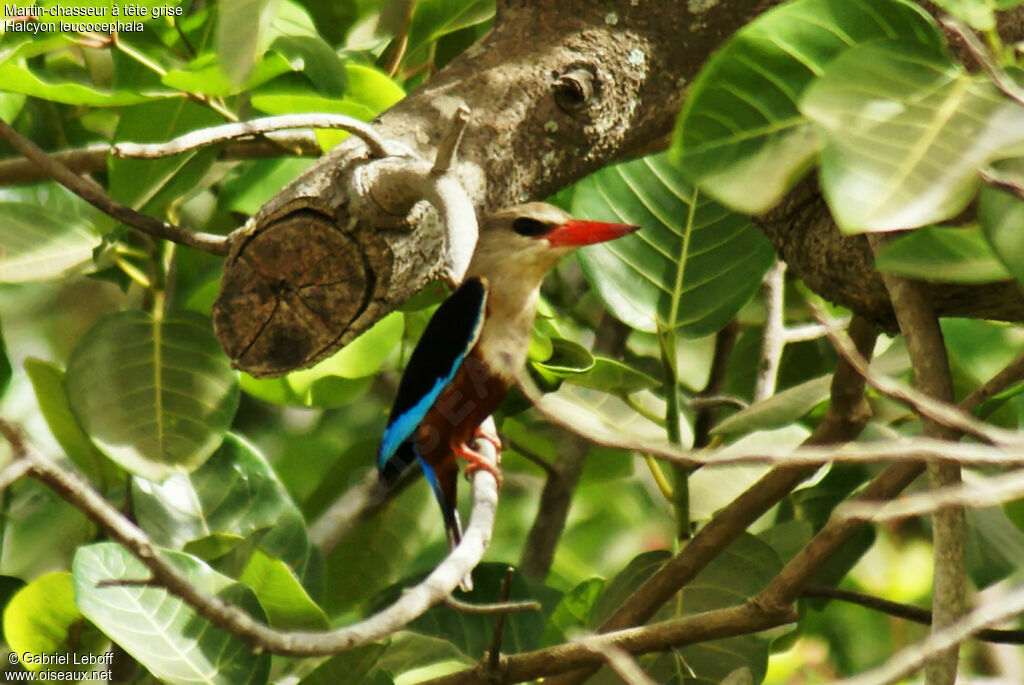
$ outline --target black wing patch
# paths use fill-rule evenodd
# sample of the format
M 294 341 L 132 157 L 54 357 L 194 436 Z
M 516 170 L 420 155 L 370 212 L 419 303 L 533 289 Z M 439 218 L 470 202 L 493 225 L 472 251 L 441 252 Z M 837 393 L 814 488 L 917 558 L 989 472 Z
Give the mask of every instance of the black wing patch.
M 484 279 L 475 277 L 467 280 L 448 298 L 443 302 L 433 315 L 410 358 L 400 383 L 378 454 L 378 468 L 383 471 L 388 461 L 412 434 L 442 391 L 452 380 L 458 368 L 478 339 L 482 328 L 487 294 L 487 285 Z M 403 471 L 408 463 L 393 465 Z M 405 455 L 403 462 L 410 462 L 409 455 Z M 398 474 L 388 473 L 391 478 Z

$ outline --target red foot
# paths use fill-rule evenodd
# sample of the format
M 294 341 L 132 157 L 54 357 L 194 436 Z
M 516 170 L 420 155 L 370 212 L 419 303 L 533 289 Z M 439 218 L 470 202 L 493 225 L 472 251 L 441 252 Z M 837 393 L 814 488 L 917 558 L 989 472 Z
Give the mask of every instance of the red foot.
M 468 462 L 464 472 L 467 479 L 477 470 L 485 470 L 491 473 L 495 478 L 500 488 L 502 481 L 502 477 L 500 471 L 497 466 L 489 463 L 480 453 L 465 445 L 457 445 L 453 448 L 456 455 L 464 459 Z M 478 429 L 474 437 L 485 439 L 493 445 L 500 460 L 500 453 L 501 443 L 496 437 L 485 435 Z

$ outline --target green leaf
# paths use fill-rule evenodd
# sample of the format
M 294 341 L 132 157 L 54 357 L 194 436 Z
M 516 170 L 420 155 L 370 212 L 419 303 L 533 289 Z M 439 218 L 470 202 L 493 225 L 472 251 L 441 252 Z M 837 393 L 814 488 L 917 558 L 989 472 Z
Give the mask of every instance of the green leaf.
M 293 66 L 281 55 L 271 52 L 258 61 L 241 81 L 235 81 L 227 74 L 228 66 L 225 59 L 220 61 L 212 54 L 202 55 L 184 68 L 171 70 L 161 76 L 161 81 L 164 85 L 184 92 L 195 93 L 217 97 L 227 97 L 256 87 L 292 70 Z M 227 3 L 224 7 L 236 3 Z
M 938 282 L 987 283 L 1007 280 L 1011 277 L 990 246 L 980 227 L 925 227 L 900 237 L 884 247 L 876 256 L 876 268 L 882 271 L 907 277 Z
M 415 6 L 415 10 L 409 30 L 408 49 L 410 53 L 429 43 L 433 43 L 443 36 L 488 20 L 494 15 L 494 0 L 419 0 Z
M 744 532 L 737 538 L 681 591 L 682 616 L 738 605 L 758 592 L 782 569 L 782 561 L 768 544 Z M 690 668 L 696 677 L 717 683 L 735 670 L 743 668 L 749 669 L 756 684 L 764 679 L 769 651 L 769 640 L 752 635 L 698 643 L 678 650 L 679 659 Z
M 661 386 L 661 381 L 653 377 L 616 360 L 600 357 L 596 357 L 592 368 L 584 374 L 571 376 L 567 378 L 570 383 L 610 393 L 623 393 L 627 394 Z
M 678 167 L 664 153 L 606 168 L 578 182 L 571 202 L 574 216 L 639 224 L 642 229 L 624 238 L 579 250 L 579 260 L 588 281 L 613 314 L 631 327 L 650 332 L 667 328 L 676 329 L 686 336 L 697 337 L 714 333 L 732 319 L 757 288 L 775 256 L 770 243 L 746 218 L 715 204 L 691 187 Z
M 256 64 L 258 48 L 261 40 L 261 34 L 270 18 L 265 15 L 271 0 L 232 0 L 220 4 L 216 30 L 216 54 L 220 56 L 221 67 L 228 80 L 234 84 L 241 84 L 250 74 Z
M 711 58 L 692 85 L 676 127 L 672 149 L 700 188 L 725 204 L 744 213 L 762 213 L 776 204 L 805 174 L 819 148 L 818 139 L 797 107 L 802 93 L 833 59 L 856 44 L 893 37 L 936 50 L 944 43 L 933 21 L 921 8 L 903 0 L 796 0 L 770 10 L 740 30 Z
M 74 418 L 69 405 L 64 385 L 65 372 L 53 363 L 30 357 L 23 362 L 26 372 L 33 387 L 40 411 L 54 437 L 67 456 L 87 477 L 101 485 L 101 490 L 105 490 L 122 472 L 103 455 L 96 448 Z
M 623 601 L 671 557 L 670 553 L 664 550 L 656 550 L 642 553 L 633 558 L 622 571 L 604 585 L 603 591 L 591 611 L 591 622 L 588 627 L 596 628 L 605 621 L 621 606 Z
M 130 472 L 155 480 L 200 466 L 221 443 L 237 408 L 239 394 L 237 377 L 213 336 L 207 319 L 191 312 L 175 313 L 158 320 L 141 311 L 125 311 L 103 317 L 85 334 L 72 351 L 65 379 L 69 404 L 80 425 L 104 453 Z
M 17 591 L 7 604 L 3 613 L 3 629 L 6 641 L 12 653 L 22 655 L 22 663 L 29 671 L 40 671 L 47 667 L 43 664 L 25 660 L 24 655 L 36 656 L 70 654 L 77 656 L 102 653 L 109 643 L 105 636 L 87 622 L 76 607 L 71 574 L 66 572 L 53 572 L 39 577 Z M 48 670 L 67 670 L 67 665 L 55 665 Z
M 138 478 L 133 481 L 133 500 L 138 523 L 158 545 L 180 550 L 190 542 L 224 534 L 236 537 L 235 542 L 261 531 L 269 531 L 260 538 L 258 545 L 274 557 L 282 559 L 300 577 L 304 576 L 312 552 L 301 514 L 261 454 L 248 443 L 236 435 L 228 434 L 219 448 L 202 466 L 188 474 L 176 474 L 159 483 Z M 231 539 L 222 539 L 220 543 L 233 544 Z
M 389 646 L 385 643 L 373 643 L 345 652 L 333 656 L 321 664 L 312 672 L 299 681 L 299 685 L 362 685 L 367 681 L 363 680 Z
M 1024 224 L 1024 201 L 1011 193 L 985 185 L 979 193 L 978 210 L 978 220 L 992 249 L 1008 270 L 1018 282 L 1024 284 L 1024 233 L 1021 229 Z M 1007 162 L 1007 171 L 1014 172 L 1007 178 L 1024 186 L 1024 160 L 1018 159 Z M 999 170 L 1001 174 L 1005 170 L 1001 164 Z
M 106 542 L 80 547 L 72 565 L 76 601 L 83 614 L 162 682 L 174 685 L 193 685 L 198 682 L 214 685 L 262 685 L 267 682 L 271 659 L 268 653 L 256 654 L 241 640 L 213 626 L 182 601 L 162 588 L 116 584 L 117 580 L 150 578 L 150 571 L 119 544 Z M 258 620 L 263 620 L 263 613 L 254 594 L 245 586 L 217 573 L 200 561 L 182 553 L 160 551 L 162 555 L 182 572 L 199 590 L 235 604 Z M 103 581 L 116 581 L 113 585 L 99 586 Z
M 256 548 L 239 578 L 240 582 L 249 586 L 255 593 L 267 615 L 270 625 L 278 630 L 325 630 L 329 627 L 327 617 L 306 592 L 290 568 L 283 561 L 271 557 L 261 550 Z
M 881 41 L 852 49 L 834 61 L 819 80 L 809 88 L 800 106 L 805 115 L 818 125 L 827 143 L 821 155 L 820 184 L 839 226 L 848 233 L 898 230 L 940 222 L 961 212 L 973 198 L 978 185 L 978 169 L 994 159 L 1012 155 L 1012 146 L 1024 144 L 1024 108 L 1003 96 L 986 77 L 969 75 L 948 57 L 922 47 L 895 41 Z
M 100 244 L 100 239 L 94 232 L 93 224 L 84 214 L 62 208 L 18 202 L 0 202 L 0 281 L 9 283 L 46 280 L 64 277 L 81 271 L 91 264 L 93 250 Z
M 592 615 L 598 599 L 604 590 L 606 581 L 601 578 L 591 578 L 581 583 L 565 594 L 556 606 L 548 619 L 544 635 L 544 644 L 548 646 L 559 644 L 573 638 L 573 631 L 583 630 L 593 624 Z
M 534 362 L 534 365 L 560 377 L 569 377 L 587 373 L 594 367 L 595 361 L 589 350 L 573 341 L 558 337 L 550 338 L 551 354 L 543 361 Z
M 722 421 L 712 429 L 712 434 L 721 435 L 740 433 L 745 434 L 753 431 L 782 427 L 799 419 L 828 398 L 831 381 L 831 374 L 808 381 L 787 389 L 735 413 Z
M 95 107 L 118 107 L 137 104 L 179 95 L 171 90 L 154 90 L 143 93 L 124 90 L 102 90 L 71 81 L 55 82 L 38 76 L 27 68 L 10 62 L 0 64 L 0 79 L 5 91 L 36 97 L 48 101 L 72 105 Z
M 813 527 L 809 521 L 795 519 L 776 524 L 757 534 L 758 538 L 771 546 L 783 561 L 787 561 L 793 558 L 811 538 L 814 532 Z

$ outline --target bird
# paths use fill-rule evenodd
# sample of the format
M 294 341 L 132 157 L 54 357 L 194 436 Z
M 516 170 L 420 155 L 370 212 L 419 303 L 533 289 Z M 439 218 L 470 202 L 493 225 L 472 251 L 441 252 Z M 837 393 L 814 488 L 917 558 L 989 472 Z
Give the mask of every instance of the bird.
M 457 546 L 462 536 L 456 501 L 458 458 L 467 461 L 466 476 L 481 468 L 491 472 L 501 483 L 500 473 L 471 446 L 477 437 L 488 440 L 500 451 L 500 441 L 482 432 L 480 426 L 500 404 L 526 360 L 542 280 L 560 259 L 580 246 L 613 240 L 637 230 L 639 226 L 576 219 L 553 205 L 535 202 L 500 209 L 483 220 L 477 244 L 462 284 L 437 308 L 413 351 L 402 376 L 377 454 L 378 479 L 385 488 L 392 487 L 407 468 L 418 462 L 440 506 L 450 548 Z

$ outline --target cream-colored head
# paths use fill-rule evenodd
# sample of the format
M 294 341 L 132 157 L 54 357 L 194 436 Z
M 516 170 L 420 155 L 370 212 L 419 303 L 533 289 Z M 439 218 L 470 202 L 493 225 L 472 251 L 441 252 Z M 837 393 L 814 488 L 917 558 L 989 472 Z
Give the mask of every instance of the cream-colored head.
M 541 282 L 548 271 L 564 256 L 580 246 L 609 240 L 632 232 L 636 226 L 576 220 L 557 207 L 542 203 L 529 203 L 500 210 L 483 221 L 477 246 L 466 276 L 483 276 L 488 282 L 487 312 L 477 350 L 492 371 L 510 382 L 525 361 Z
M 510 276 L 528 291 L 538 287 L 544 276 L 561 258 L 580 246 L 607 241 L 632 232 L 638 227 L 621 224 L 576 220 L 559 208 L 545 203 L 534 202 L 502 209 L 487 217 L 482 224 L 478 243 L 467 275 L 482 275 L 491 281 L 504 280 L 503 276 Z

